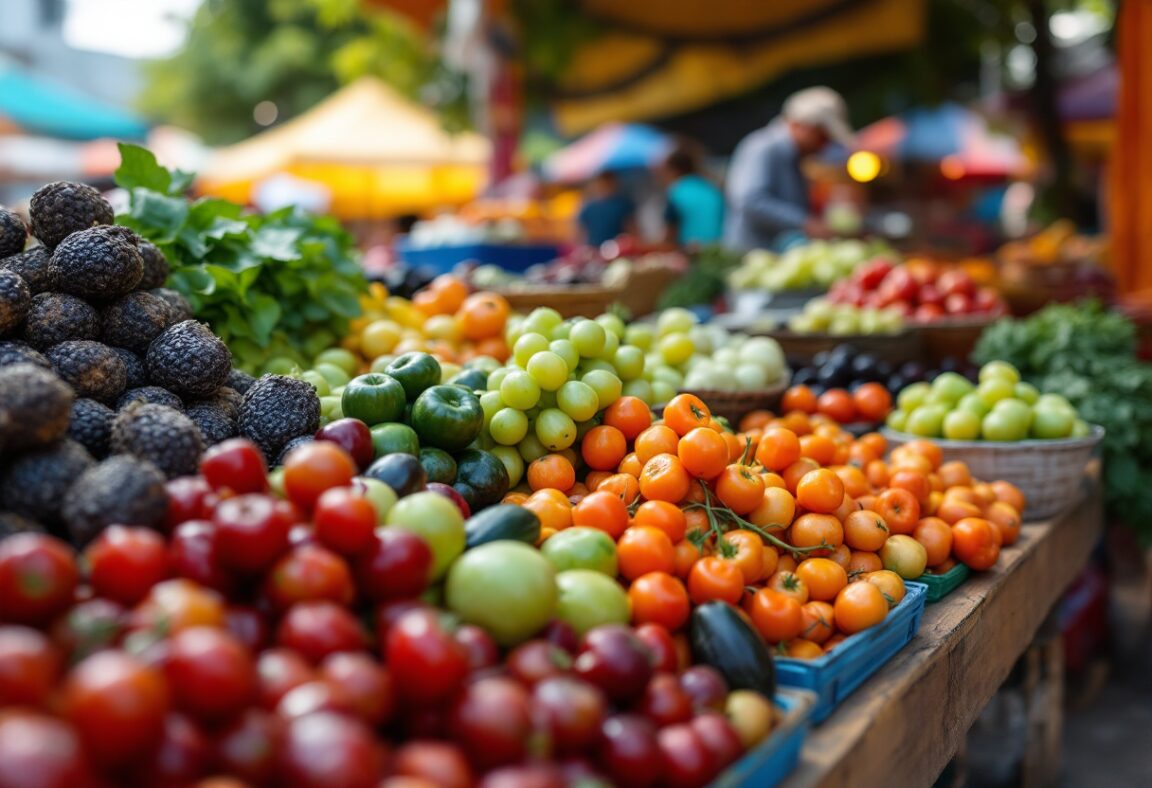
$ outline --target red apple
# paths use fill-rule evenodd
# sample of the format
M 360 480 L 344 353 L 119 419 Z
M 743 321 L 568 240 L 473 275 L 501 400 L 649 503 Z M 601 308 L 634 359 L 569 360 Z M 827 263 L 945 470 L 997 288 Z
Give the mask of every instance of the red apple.
M 911 302 L 916 297 L 919 288 L 917 282 L 906 267 L 901 266 L 893 269 L 884 279 L 880 286 L 881 293 L 887 298 L 894 302 L 900 300 Z
M 913 313 L 913 319 L 917 322 L 932 322 L 944 316 L 945 312 L 938 304 L 923 304 Z
M 891 263 L 887 260 L 882 258 L 878 258 L 866 264 L 859 269 L 854 277 L 859 284 L 864 288 L 868 290 L 875 290 L 891 271 L 893 267 Z
M 926 304 L 941 305 L 944 299 L 944 295 L 933 283 L 929 283 L 922 286 L 919 293 L 919 301 L 922 305 Z
M 976 289 L 975 284 L 969 275 L 963 271 L 957 270 L 942 272 L 937 281 L 937 285 L 941 293 L 945 296 L 956 294 L 964 295 L 970 298 L 975 295 Z
M 963 315 L 972 312 L 973 303 L 972 299 L 967 295 L 958 292 L 954 292 L 946 297 L 944 303 L 944 308 L 947 313 L 951 315 Z

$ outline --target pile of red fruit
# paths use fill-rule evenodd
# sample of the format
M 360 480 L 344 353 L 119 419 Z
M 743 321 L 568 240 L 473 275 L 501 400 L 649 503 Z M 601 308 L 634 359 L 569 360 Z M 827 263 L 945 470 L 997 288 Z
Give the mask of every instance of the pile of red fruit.
M 887 260 L 879 258 L 856 269 L 850 277 L 834 284 L 829 290 L 828 300 L 837 304 L 895 309 L 911 321 L 924 323 L 964 316 L 1000 317 L 1008 313 L 1007 304 L 995 289 L 978 285 L 966 271 L 931 265 L 894 265 Z
M 167 533 L 131 526 L 109 526 L 80 554 L 47 534 L 19 534 L 0 541 L 0 786 L 207 786 L 269 785 L 415 788 L 419 786 L 564 786 L 583 779 L 633 786 L 699 786 L 711 780 L 772 728 L 774 706 L 756 691 L 730 691 L 716 669 L 688 665 L 686 652 L 660 624 L 598 626 L 579 638 L 560 621 L 504 654 L 484 628 L 460 624 L 429 603 L 434 552 L 421 537 L 400 527 L 378 527 L 378 513 L 345 451 L 320 441 L 292 452 L 283 473 L 284 498 L 273 494 L 260 452 L 247 441 L 232 439 L 208 451 L 198 476 L 170 481 Z

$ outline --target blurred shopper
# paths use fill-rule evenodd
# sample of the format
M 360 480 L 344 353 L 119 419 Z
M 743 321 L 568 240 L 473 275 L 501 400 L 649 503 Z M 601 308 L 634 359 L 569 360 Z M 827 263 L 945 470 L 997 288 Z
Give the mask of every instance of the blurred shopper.
M 667 183 L 665 217 L 665 241 L 687 247 L 695 247 L 719 242 L 722 237 L 725 205 L 723 193 L 713 182 L 701 174 L 698 157 L 688 145 L 680 145 L 670 152 L 660 168 L 660 176 Z
M 577 218 L 580 226 L 583 242 L 591 245 L 598 246 L 623 234 L 634 232 L 634 225 L 636 206 L 632 199 L 623 192 L 616 174 L 610 171 L 602 171 L 593 178 L 586 187 L 584 201 Z
M 812 214 L 809 199 L 809 184 L 801 168 L 801 161 L 806 157 L 820 153 L 833 141 L 850 148 L 853 143 L 853 133 L 848 121 L 846 105 L 841 95 L 828 87 L 813 87 L 794 94 L 785 101 L 781 115 L 766 126 L 751 133 L 737 146 L 730 163 L 726 191 L 728 210 L 725 232 L 725 244 L 736 249 L 777 248 L 803 237 L 819 238 L 831 235 L 823 219 Z

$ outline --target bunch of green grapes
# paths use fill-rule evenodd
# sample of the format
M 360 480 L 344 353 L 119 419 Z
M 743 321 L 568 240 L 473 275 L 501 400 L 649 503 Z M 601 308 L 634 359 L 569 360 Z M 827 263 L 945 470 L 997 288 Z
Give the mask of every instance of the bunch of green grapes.
M 487 391 L 479 398 L 485 415 L 485 435 L 492 443 L 490 450 L 503 461 L 516 485 L 526 464 L 549 453 L 567 453 L 586 432 L 599 423 L 598 415 L 622 396 L 637 396 L 652 405 L 656 392 L 644 377 L 645 351 L 625 342 L 628 331 L 620 317 L 605 313 L 594 320 L 583 318 L 564 320 L 556 310 L 541 306 L 522 319 L 510 319 L 506 339 L 513 352 L 506 365 L 488 374 Z

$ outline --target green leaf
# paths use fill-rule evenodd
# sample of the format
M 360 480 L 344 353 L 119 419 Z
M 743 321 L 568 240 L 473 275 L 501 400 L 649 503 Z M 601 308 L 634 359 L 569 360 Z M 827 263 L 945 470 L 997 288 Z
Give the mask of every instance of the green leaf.
M 143 230 L 142 234 L 148 239 L 158 243 L 169 243 L 176 239 L 178 233 L 188 214 L 188 202 L 180 198 L 169 197 L 159 193 L 141 188 L 134 188 L 131 193 L 132 216 Z
M 302 234 L 299 229 L 267 226 L 257 231 L 252 240 L 251 247 L 254 254 L 282 261 L 291 261 L 299 259 L 300 255 L 297 244 Z
M 251 307 L 249 313 L 249 317 L 253 332 L 252 337 L 262 346 L 268 343 L 272 331 L 277 324 L 281 314 L 281 307 L 274 298 L 261 294 L 256 294 L 251 299 Z
M 115 181 L 119 187 L 131 190 L 141 188 L 167 194 L 172 184 L 172 177 L 168 170 L 160 165 L 151 151 L 136 145 L 120 142 L 118 146 L 121 156 L 121 163 L 115 173 Z

